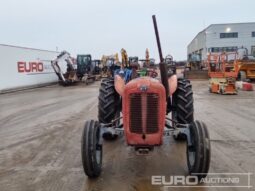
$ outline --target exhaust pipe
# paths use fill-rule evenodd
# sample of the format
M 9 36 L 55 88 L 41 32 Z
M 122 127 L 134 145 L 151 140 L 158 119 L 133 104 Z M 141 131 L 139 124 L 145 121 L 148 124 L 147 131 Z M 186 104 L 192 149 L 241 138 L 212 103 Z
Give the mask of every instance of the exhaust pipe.
M 162 53 L 160 41 L 157 25 L 156 16 L 154 15 L 152 16 L 154 27 L 157 43 L 159 54 L 160 61 L 159 65 L 160 69 L 161 79 L 162 83 L 165 88 L 166 95 L 166 99 L 168 102 L 169 92 L 169 88 L 167 72 L 167 66 L 165 62 L 164 61 Z

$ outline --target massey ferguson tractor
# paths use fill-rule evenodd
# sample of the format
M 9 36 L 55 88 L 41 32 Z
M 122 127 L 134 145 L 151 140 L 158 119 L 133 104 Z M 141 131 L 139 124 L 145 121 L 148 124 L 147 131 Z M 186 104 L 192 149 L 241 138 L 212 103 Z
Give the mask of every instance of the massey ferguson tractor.
M 89 120 L 85 122 L 81 143 L 81 149 L 82 161 L 85 174 L 90 178 L 95 178 L 99 176 L 102 169 L 103 147 L 104 140 L 115 139 L 123 132 L 127 146 L 133 147 L 135 152 L 139 155 L 146 155 L 153 151 L 153 147 L 160 147 L 163 143 L 163 136 L 173 135 L 175 140 L 185 140 L 187 147 L 187 163 L 189 174 L 195 176 L 199 179 L 206 177 L 209 169 L 210 161 L 210 142 L 209 133 L 206 126 L 202 121 L 194 120 L 193 96 L 192 87 L 189 80 L 183 79 L 177 79 L 176 75 L 172 70 L 168 70 L 163 58 L 161 48 L 155 15 L 152 15 L 159 53 L 160 57 L 160 78 L 156 77 L 159 75 L 148 72 L 146 76 L 139 77 L 139 75 L 132 79 L 130 73 L 131 69 L 122 67 L 114 72 L 114 77 L 103 79 L 101 85 L 99 92 L 98 109 L 98 120 Z

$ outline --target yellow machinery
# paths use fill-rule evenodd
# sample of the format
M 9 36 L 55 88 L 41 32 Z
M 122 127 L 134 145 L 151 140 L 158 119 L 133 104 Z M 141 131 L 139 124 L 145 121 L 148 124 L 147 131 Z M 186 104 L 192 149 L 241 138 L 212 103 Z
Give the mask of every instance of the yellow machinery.
M 255 60 L 237 60 L 236 63 L 238 73 L 239 77 L 240 80 L 245 81 L 247 79 L 255 79 Z
M 251 79 L 255 80 L 255 57 L 250 55 L 248 55 L 248 50 L 245 48 L 241 48 L 237 50 L 237 55 L 234 61 L 235 70 L 238 74 L 238 79 L 244 81 L 248 79 L 251 80 Z
M 150 68 L 149 67 L 151 66 L 149 65 L 154 65 L 154 59 L 151 58 L 150 60 L 150 57 L 148 48 L 146 48 L 145 55 L 145 59 L 140 59 L 138 60 L 142 62 L 142 67 Z
M 145 63 L 148 68 L 150 64 L 150 60 L 149 51 L 147 47 L 145 54 Z
M 109 56 L 105 55 L 102 56 L 101 61 L 102 70 L 101 71 L 101 76 L 104 77 L 108 77 L 112 75 L 111 71 L 111 67 L 114 67 L 115 64 L 119 64 L 119 60 L 118 53 L 110 55 Z
M 103 62 L 103 66 L 105 62 L 109 59 L 113 59 L 117 62 L 119 62 L 119 60 L 118 53 L 110 55 L 106 56 L 108 55 L 103 55 L 101 59 L 101 62 Z
M 121 50 L 122 64 L 122 68 L 125 68 L 129 67 L 129 62 L 127 53 L 125 49 L 123 47 Z

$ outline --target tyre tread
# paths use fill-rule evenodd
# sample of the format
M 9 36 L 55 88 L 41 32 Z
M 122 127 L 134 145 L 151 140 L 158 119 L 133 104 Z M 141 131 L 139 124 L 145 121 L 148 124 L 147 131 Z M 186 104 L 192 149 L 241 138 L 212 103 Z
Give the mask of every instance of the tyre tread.
M 112 78 L 107 78 L 102 80 L 101 85 L 99 92 L 98 101 L 99 102 L 98 107 L 98 118 L 100 123 L 109 123 L 113 120 L 118 109 L 118 107 L 117 103 L 119 103 L 120 97 L 116 91 L 114 85 L 114 79 Z

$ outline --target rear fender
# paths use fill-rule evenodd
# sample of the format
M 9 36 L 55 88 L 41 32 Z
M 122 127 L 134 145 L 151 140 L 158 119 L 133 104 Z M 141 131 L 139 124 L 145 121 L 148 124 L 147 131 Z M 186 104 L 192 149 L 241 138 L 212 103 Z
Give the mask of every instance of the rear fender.
M 115 75 L 114 79 L 114 83 L 115 89 L 121 97 L 122 95 L 123 97 L 123 94 L 125 86 L 125 82 L 123 78 L 119 75 Z
M 177 75 L 172 75 L 169 79 L 168 77 L 169 91 L 169 95 L 172 96 L 173 95 L 177 88 Z

